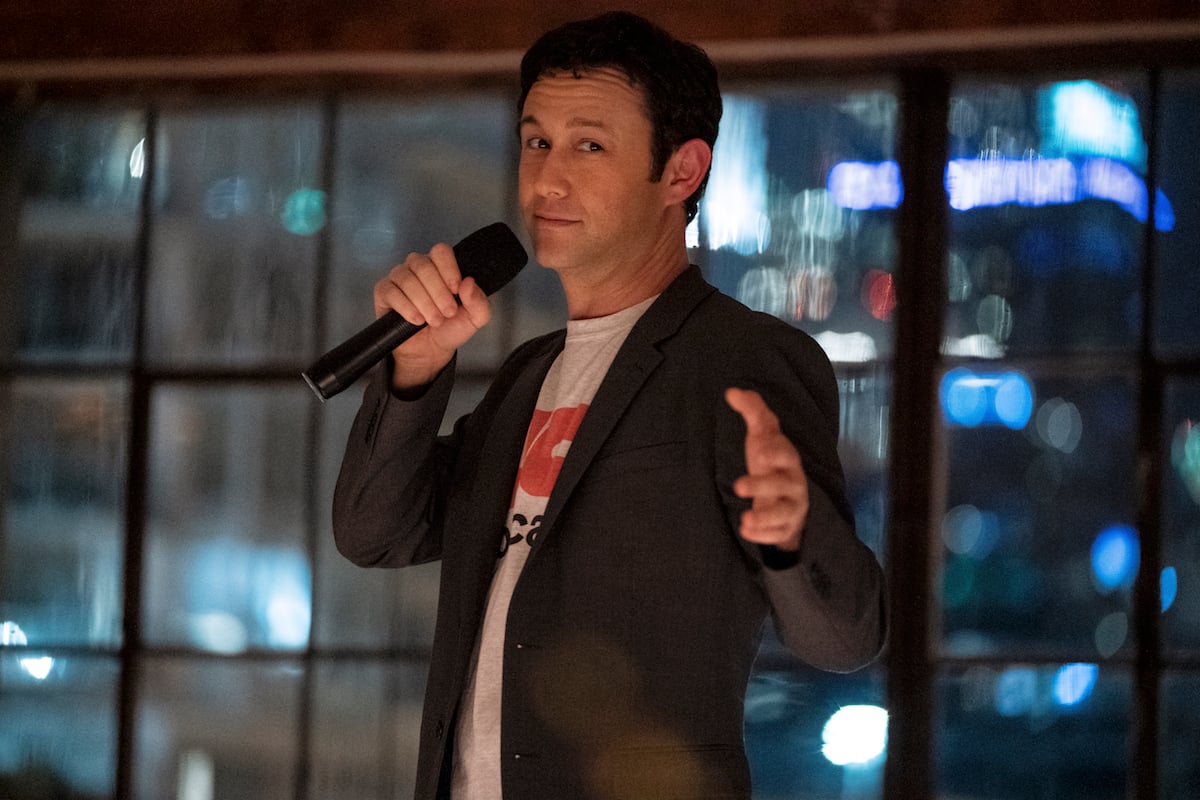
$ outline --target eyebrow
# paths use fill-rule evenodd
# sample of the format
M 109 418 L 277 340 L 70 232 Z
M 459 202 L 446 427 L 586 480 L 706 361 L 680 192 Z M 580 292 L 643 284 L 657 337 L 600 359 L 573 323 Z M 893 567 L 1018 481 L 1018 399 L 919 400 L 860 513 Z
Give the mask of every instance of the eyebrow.
M 608 129 L 611 127 L 607 123 L 602 120 L 583 117 L 573 117 L 566 122 L 566 127 L 571 128 L 577 128 L 584 127 L 591 128 Z M 534 115 L 525 115 L 519 122 L 518 127 L 522 127 L 527 124 L 532 124 L 536 125 L 540 124 Z

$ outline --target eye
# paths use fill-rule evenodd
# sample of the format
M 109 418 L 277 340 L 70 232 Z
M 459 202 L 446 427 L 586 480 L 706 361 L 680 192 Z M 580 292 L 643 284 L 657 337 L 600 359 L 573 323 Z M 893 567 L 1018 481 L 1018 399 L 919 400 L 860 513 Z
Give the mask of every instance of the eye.
M 604 147 L 598 143 L 593 141 L 585 141 L 580 144 L 579 149 L 588 152 L 600 152 L 604 151 Z
M 536 136 L 532 136 L 525 140 L 525 149 L 545 149 L 549 147 L 549 143 L 544 138 Z

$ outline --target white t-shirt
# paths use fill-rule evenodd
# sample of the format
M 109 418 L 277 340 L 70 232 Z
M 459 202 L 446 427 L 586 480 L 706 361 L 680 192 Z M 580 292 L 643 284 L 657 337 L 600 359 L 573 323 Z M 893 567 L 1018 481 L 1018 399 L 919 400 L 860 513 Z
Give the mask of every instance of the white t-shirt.
M 500 731 L 504 640 L 510 600 L 531 548 L 540 532 L 540 522 L 561 466 L 575 434 L 605 374 L 632 327 L 655 298 L 605 317 L 568 322 L 565 346 L 545 377 L 527 434 L 506 525 L 506 541 L 502 543 L 488 595 L 484 618 L 473 656 L 471 670 L 458 715 L 451 793 L 453 800 L 496 800 L 501 797 Z

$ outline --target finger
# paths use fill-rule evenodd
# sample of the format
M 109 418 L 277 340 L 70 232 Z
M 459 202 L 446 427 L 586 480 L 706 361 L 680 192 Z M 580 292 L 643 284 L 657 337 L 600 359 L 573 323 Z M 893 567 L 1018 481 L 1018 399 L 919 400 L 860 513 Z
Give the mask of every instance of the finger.
M 770 409 L 762 398 L 760 394 L 752 390 L 746 390 L 732 387 L 726 390 L 726 402 L 743 417 L 747 427 L 747 436 L 778 432 L 780 428 L 777 416 Z
M 799 545 L 800 532 L 803 528 L 804 515 L 782 509 L 770 511 L 747 511 L 743 513 L 740 523 L 739 534 L 745 540 L 759 544 L 772 545 L 788 549 L 797 549 Z
M 423 304 L 430 305 L 426 294 L 416 283 L 407 290 L 402 286 L 409 280 L 405 267 L 402 265 L 395 268 L 375 285 L 374 296 L 376 316 L 380 317 L 390 311 L 394 311 L 411 323 L 418 326 L 427 324 L 426 315 L 410 295 L 414 288 L 423 296 Z
M 459 297 L 462 308 L 477 330 L 481 328 L 491 320 L 491 304 L 483 290 L 479 286 L 473 277 L 467 277 L 462 280 L 459 289 Z
M 807 485 L 802 475 L 792 472 L 774 471 L 756 475 L 745 475 L 736 480 L 733 487 L 736 495 L 745 499 L 766 502 L 770 502 L 776 499 L 787 499 L 798 502 L 807 500 Z
M 434 245 L 427 256 L 414 259 L 411 266 L 412 271 L 443 318 L 454 317 L 458 309 L 458 302 L 455 296 L 461 282 L 458 264 L 451 248 L 444 244 Z

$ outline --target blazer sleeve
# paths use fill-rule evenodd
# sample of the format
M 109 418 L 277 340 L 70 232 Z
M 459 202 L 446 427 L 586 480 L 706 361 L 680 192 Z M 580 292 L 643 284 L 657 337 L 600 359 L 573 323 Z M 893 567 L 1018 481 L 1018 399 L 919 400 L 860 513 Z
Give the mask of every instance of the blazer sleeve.
M 757 390 L 780 420 L 781 428 L 799 451 L 808 482 L 810 506 L 798 551 L 794 553 L 743 542 L 744 548 L 758 567 L 781 641 L 799 658 L 817 668 L 844 673 L 862 667 L 875 658 L 884 645 L 887 627 L 883 571 L 873 552 L 856 536 L 852 508 L 846 496 L 843 472 L 838 455 L 839 400 L 835 375 L 824 353 L 812 338 L 792 328 L 780 334 L 774 325 L 772 331 L 757 338 L 756 356 L 745 361 L 755 366 L 740 385 Z M 723 483 L 745 472 L 744 426 L 739 415 L 730 411 L 733 431 L 722 436 Z M 740 513 L 748 504 L 725 485 L 730 523 L 736 533 Z
M 453 364 L 449 365 L 417 399 L 404 401 L 390 391 L 386 362 L 374 370 L 363 393 L 362 403 L 351 428 L 334 493 L 332 523 L 335 544 L 341 554 L 359 567 L 398 567 L 435 560 L 441 557 L 441 531 L 440 516 L 457 452 L 457 433 L 449 437 L 437 436 L 453 384 Z

